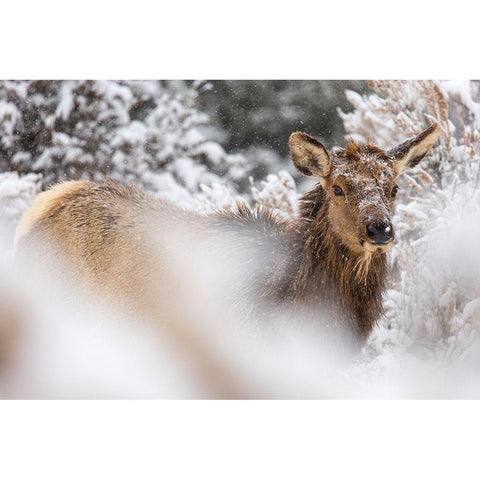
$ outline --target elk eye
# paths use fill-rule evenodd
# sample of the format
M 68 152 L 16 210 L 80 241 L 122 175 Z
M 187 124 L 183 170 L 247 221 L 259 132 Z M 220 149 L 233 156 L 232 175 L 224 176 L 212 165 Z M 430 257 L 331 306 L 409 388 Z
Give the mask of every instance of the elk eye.
M 394 198 L 397 195 L 399 188 L 400 187 L 396 186 L 392 189 L 391 196 L 392 197 Z
M 335 185 L 333 187 L 333 191 L 336 196 L 345 196 L 344 192 L 343 191 L 339 186 Z

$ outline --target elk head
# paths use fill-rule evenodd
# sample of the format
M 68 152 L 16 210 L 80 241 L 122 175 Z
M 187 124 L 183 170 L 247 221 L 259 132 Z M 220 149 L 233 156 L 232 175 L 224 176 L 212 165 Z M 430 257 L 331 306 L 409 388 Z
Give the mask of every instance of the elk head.
M 318 140 L 304 133 L 298 132 L 292 133 L 289 143 L 292 160 L 298 171 L 304 175 L 316 178 L 324 189 L 328 203 L 328 222 L 343 244 L 356 254 L 384 252 L 389 248 L 394 238 L 394 231 L 391 219 L 393 212 L 394 199 L 398 190 L 395 180 L 398 175 L 415 167 L 428 152 L 440 134 L 439 124 L 433 124 L 420 134 L 386 151 L 374 145 L 350 142 L 342 149 L 335 149 L 329 152 L 325 148 Z

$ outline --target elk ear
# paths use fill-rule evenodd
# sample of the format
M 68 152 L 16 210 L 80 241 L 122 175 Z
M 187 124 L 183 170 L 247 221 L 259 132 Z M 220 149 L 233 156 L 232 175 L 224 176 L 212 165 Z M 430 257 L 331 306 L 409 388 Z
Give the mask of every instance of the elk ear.
M 302 132 L 295 132 L 290 135 L 289 144 L 291 157 L 296 168 L 302 175 L 318 178 L 323 185 L 324 179 L 330 174 L 331 168 L 331 161 L 327 151 L 323 145 L 316 139 Z
M 434 144 L 438 137 L 441 131 L 439 124 L 434 123 L 420 134 L 405 141 L 389 150 L 388 154 L 394 159 L 395 171 L 397 176 L 404 172 L 414 168 L 428 152 Z

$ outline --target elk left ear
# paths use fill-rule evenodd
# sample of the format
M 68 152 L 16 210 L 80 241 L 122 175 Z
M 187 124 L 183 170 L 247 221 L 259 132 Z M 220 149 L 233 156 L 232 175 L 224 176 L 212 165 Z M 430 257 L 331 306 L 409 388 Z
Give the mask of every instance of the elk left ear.
M 428 152 L 434 144 L 439 136 L 441 131 L 439 124 L 434 123 L 420 134 L 412 138 L 411 138 L 389 150 L 388 153 L 394 159 L 395 171 L 397 176 L 404 172 L 414 168 Z
M 316 139 L 302 132 L 295 132 L 290 135 L 289 144 L 291 157 L 296 168 L 303 175 L 317 178 L 323 184 L 330 173 L 331 169 L 331 161 L 328 153 L 324 146 Z

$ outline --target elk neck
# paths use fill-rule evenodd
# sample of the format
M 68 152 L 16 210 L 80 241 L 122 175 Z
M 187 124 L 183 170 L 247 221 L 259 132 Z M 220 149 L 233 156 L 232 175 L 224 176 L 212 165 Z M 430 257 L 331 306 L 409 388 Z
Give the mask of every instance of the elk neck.
M 382 294 L 385 284 L 387 266 L 385 253 L 373 254 L 366 252 L 362 254 L 356 254 L 343 244 L 331 225 L 328 215 L 328 196 L 319 184 L 316 188 L 304 195 L 300 201 L 299 216 L 299 231 L 303 237 L 303 251 L 301 264 L 294 285 L 295 296 L 315 303 L 326 294 L 332 304 L 345 312 L 360 334 L 368 334 L 375 322 L 382 312 Z

